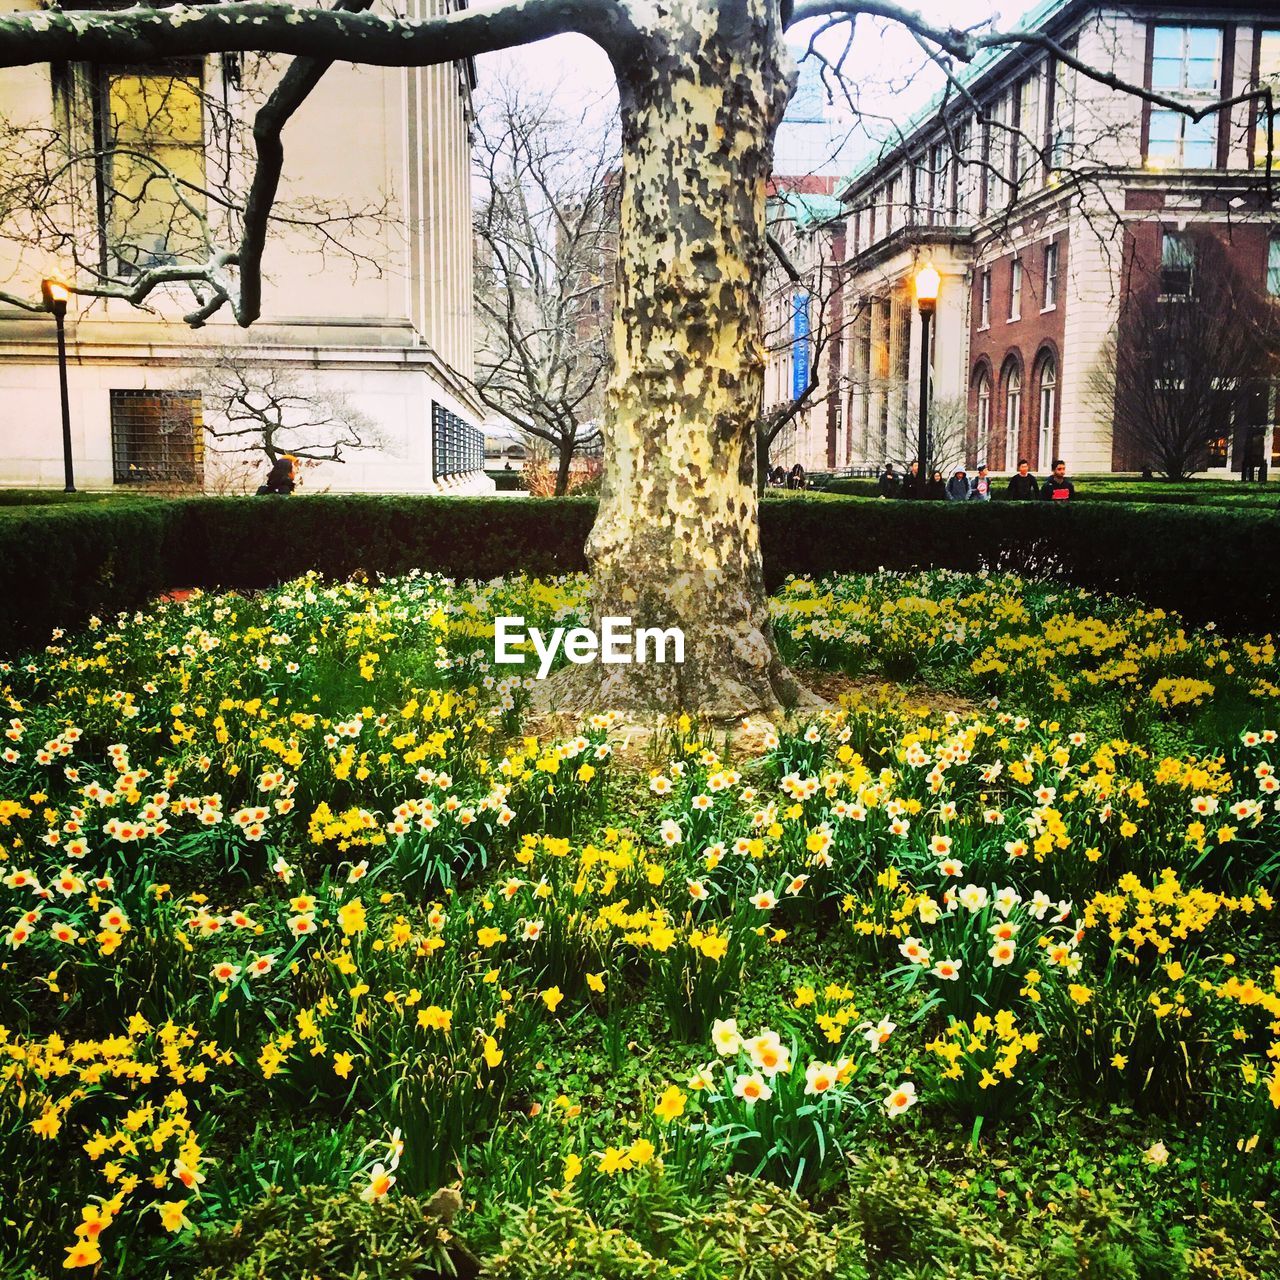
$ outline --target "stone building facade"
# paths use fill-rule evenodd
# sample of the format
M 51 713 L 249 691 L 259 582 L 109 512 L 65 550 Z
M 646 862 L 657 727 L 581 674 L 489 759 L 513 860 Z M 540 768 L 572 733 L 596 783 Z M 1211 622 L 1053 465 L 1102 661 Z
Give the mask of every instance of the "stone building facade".
M 1280 12 L 1265 3 L 1177 5 L 1049 0 L 1014 26 L 1037 31 L 1059 50 L 1010 45 L 966 71 L 962 90 L 930 105 L 840 190 L 849 221 L 846 314 L 852 318 L 842 380 L 850 456 L 872 465 L 909 458 L 919 411 L 920 322 L 910 287 L 915 270 L 929 260 L 943 275 L 931 357 L 932 412 L 949 439 L 939 455 L 1008 472 L 1024 457 L 1042 474 L 1059 455 L 1080 473 L 1139 470 L 1148 463 L 1116 428 L 1116 404 L 1098 393 L 1095 371 L 1108 356 L 1127 293 L 1175 259 L 1199 232 L 1218 236 L 1234 269 L 1260 293 L 1280 294 L 1280 213 L 1272 183 L 1279 169 L 1280 135 L 1256 98 L 1196 122 L 1179 112 L 1103 85 L 1072 66 L 1070 59 L 1196 108 L 1280 83 Z M 1247 446 L 1280 460 L 1275 389 L 1253 387 L 1248 395 L 1223 395 L 1217 440 L 1204 461 L 1211 474 L 1239 470 Z
M 336 64 L 286 128 L 281 207 L 298 219 L 273 226 L 267 239 L 261 319 L 245 330 L 224 310 L 196 330 L 181 321 L 195 304 L 190 288 L 164 287 L 151 295 L 146 308 L 73 294 L 66 314 L 72 453 L 79 487 L 244 488 L 262 479 L 264 459 L 202 429 L 219 413 L 202 389 L 201 365 L 215 348 L 248 370 L 286 370 L 303 396 L 351 407 L 363 422 L 360 445 L 304 469 L 307 488 L 382 491 L 486 491 L 473 372 L 470 118 L 474 70 L 467 63 L 394 70 Z M 43 229 L 7 210 L 0 242 L 0 357 L 0 485 L 61 485 L 63 466 L 53 319 L 12 303 L 40 295 L 41 277 L 57 275 L 82 288 L 105 278 L 125 283 L 150 267 L 191 260 L 206 222 L 220 243 L 235 243 L 234 215 L 219 203 L 220 193 L 245 191 L 245 156 L 234 143 L 280 72 L 273 60 L 226 55 L 151 67 L 40 66 L 0 71 L 0 122 L 11 140 L 0 157 L 0 190 L 14 191 L 23 147 L 38 137 L 67 165 L 62 183 L 46 192 Z M 463 0 L 409 0 L 412 17 L 446 10 Z M 8 0 L 14 8 L 37 8 L 37 0 Z M 96 167 L 82 158 L 106 151 Z

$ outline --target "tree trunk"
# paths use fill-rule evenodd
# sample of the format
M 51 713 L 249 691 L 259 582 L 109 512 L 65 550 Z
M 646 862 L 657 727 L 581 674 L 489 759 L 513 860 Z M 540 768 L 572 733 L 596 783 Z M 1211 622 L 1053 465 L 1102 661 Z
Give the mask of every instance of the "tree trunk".
M 756 427 L 762 395 L 765 356 L 760 308 L 766 267 L 765 202 L 774 133 L 790 94 L 795 66 L 782 38 L 777 0 L 671 0 L 653 17 L 642 54 L 619 67 L 623 131 L 623 162 L 617 293 L 612 335 L 614 364 L 603 427 L 608 459 L 598 517 L 588 540 L 596 616 L 628 616 L 636 627 L 680 627 L 686 644 L 684 664 L 587 666 L 564 681 L 572 703 L 624 709 L 685 709 L 718 719 L 777 712 L 799 692 L 778 657 L 768 616 L 758 530 Z
M 768 483 L 768 474 L 770 466 L 770 456 L 772 441 L 768 435 L 769 425 L 767 421 L 762 421 L 757 424 L 756 437 L 756 451 L 757 455 L 756 468 L 756 490 L 758 495 L 763 495 Z
M 557 472 L 554 493 L 556 497 L 564 496 L 568 491 L 571 466 L 575 443 L 573 438 L 566 439 L 562 437 L 559 448 Z

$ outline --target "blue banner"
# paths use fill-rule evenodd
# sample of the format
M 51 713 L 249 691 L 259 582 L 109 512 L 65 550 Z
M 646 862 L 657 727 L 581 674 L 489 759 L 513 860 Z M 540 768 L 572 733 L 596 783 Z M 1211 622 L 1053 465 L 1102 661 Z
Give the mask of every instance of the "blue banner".
M 793 399 L 800 399 L 806 392 L 810 378 L 810 328 L 809 305 L 810 299 L 808 293 L 798 292 L 793 295 Z

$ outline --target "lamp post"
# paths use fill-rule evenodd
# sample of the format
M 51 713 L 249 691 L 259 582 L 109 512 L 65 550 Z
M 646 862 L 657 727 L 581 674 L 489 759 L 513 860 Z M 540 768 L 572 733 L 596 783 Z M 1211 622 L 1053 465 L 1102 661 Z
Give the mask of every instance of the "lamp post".
M 928 426 L 930 375 L 930 329 L 936 306 L 941 280 L 940 274 L 931 263 L 927 263 L 916 272 L 914 282 L 917 306 L 921 317 L 922 338 L 921 345 L 918 452 L 917 459 L 917 496 L 923 496 L 927 485 L 928 463 Z
M 42 281 L 42 295 L 46 307 L 54 316 L 56 326 L 61 406 L 61 420 L 65 483 L 65 492 L 75 493 L 70 424 L 69 396 L 67 377 L 65 331 L 65 319 L 70 293 L 68 286 L 57 278 L 47 278 Z

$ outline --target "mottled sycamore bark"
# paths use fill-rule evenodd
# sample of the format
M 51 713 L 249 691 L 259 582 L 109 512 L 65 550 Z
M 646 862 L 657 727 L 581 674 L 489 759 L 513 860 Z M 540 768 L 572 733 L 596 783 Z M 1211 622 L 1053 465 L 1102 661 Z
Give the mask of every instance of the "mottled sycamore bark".
M 605 419 L 607 462 L 599 515 L 588 542 L 597 615 L 629 615 L 637 626 L 681 627 L 686 643 L 684 664 L 581 667 L 562 679 L 557 695 L 565 703 L 635 709 L 689 709 L 717 719 L 778 710 L 794 701 L 796 690 L 778 657 L 768 617 L 757 522 L 756 432 L 765 363 L 760 302 L 766 265 L 765 200 L 774 133 L 790 93 L 793 66 L 779 26 L 777 0 L 667 0 L 644 31 L 642 47 L 617 59 L 623 123 L 623 163 L 618 285 L 612 341 L 615 360 Z

